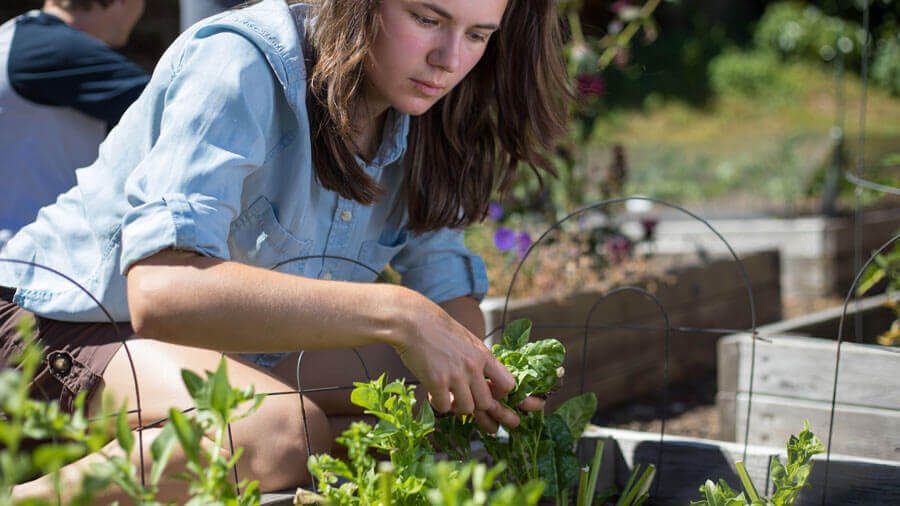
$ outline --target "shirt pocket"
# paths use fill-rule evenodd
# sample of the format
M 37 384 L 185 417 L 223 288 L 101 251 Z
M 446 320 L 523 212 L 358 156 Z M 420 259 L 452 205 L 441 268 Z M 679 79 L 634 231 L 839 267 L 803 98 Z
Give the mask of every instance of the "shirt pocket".
M 232 260 L 247 264 L 270 269 L 287 262 L 279 271 L 302 275 L 306 260 L 292 260 L 307 255 L 313 241 L 296 238 L 279 223 L 271 203 L 266 197 L 262 196 L 257 199 L 232 223 L 229 239 L 229 247 Z
M 352 281 L 372 282 L 377 279 L 384 268 L 408 243 L 408 234 L 407 230 L 386 229 L 378 240 L 367 240 L 362 243 L 357 260 L 370 268 L 359 265 L 354 266 Z

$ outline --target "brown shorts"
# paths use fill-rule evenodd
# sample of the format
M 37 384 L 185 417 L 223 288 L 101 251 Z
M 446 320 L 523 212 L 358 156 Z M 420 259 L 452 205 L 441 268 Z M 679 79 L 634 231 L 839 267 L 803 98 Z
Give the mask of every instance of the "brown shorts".
M 70 413 L 74 410 L 73 400 L 80 391 L 87 391 L 89 398 L 98 387 L 103 373 L 111 359 L 122 345 L 121 338 L 129 339 L 136 338 L 130 325 L 126 323 L 117 324 L 121 337 L 111 323 L 80 323 L 59 321 L 35 316 L 35 336 L 44 347 L 45 356 L 31 384 L 32 397 L 42 400 L 58 400 L 61 409 Z M 33 314 L 10 302 L 0 294 L 0 368 L 14 367 L 10 362 L 11 356 L 22 350 L 23 341 L 17 330 L 19 319 Z

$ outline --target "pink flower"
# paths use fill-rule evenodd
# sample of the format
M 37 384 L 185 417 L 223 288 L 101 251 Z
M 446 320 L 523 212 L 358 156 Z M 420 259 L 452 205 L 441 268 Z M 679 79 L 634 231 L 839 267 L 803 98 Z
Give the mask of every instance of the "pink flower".
M 655 218 L 645 218 L 641 220 L 641 224 L 644 232 L 643 239 L 648 240 L 652 240 L 654 236 L 655 229 L 659 222 L 659 220 Z
M 596 74 L 581 74 L 576 77 L 576 87 L 579 93 L 586 96 L 602 96 L 605 90 L 605 85 L 602 77 Z
M 610 6 L 610 10 L 615 13 L 618 13 L 632 4 L 626 0 L 618 0 Z

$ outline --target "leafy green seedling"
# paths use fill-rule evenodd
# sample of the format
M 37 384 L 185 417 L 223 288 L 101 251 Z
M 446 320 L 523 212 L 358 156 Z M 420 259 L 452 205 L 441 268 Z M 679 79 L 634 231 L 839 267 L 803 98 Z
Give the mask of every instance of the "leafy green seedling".
M 775 491 L 771 497 L 762 497 L 754 485 L 742 461 L 735 464 L 746 494 L 733 489 L 722 479 L 718 484 L 709 479 L 699 488 L 704 500 L 692 502 L 691 506 L 738 506 L 743 505 L 790 506 L 796 501 L 802 488 L 806 486 L 812 467 L 812 457 L 825 451 L 824 447 L 810 430 L 808 421 L 804 420 L 804 427 L 799 436 L 791 436 L 787 445 L 788 464 L 784 465 L 778 457 L 772 459 L 770 469 Z

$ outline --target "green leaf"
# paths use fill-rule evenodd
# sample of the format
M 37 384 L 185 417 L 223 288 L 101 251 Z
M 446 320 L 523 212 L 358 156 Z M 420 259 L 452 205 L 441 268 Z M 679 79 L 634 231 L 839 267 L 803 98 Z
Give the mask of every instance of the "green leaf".
M 196 401 L 204 397 L 203 391 L 206 386 L 207 382 L 194 372 L 183 368 L 181 372 L 183 382 L 192 398 Z
M 530 339 L 530 335 L 532 327 L 531 321 L 524 319 L 520 319 L 511 323 L 504 329 L 503 336 L 503 341 L 504 345 L 516 348 L 522 348 Z
M 228 382 L 226 360 L 223 356 L 215 373 L 212 378 L 212 388 L 210 402 L 212 409 L 221 415 L 224 420 L 231 411 L 230 399 L 232 389 Z
M 126 455 L 130 455 L 134 447 L 134 436 L 128 422 L 128 414 L 127 405 L 123 404 L 117 416 L 116 433 L 116 437 L 120 446 L 124 450 Z
M 568 427 L 571 434 L 575 440 L 579 439 L 596 411 L 597 407 L 596 393 L 590 392 L 571 398 L 562 404 L 554 413 L 562 418 Z
M 866 270 L 856 290 L 858 295 L 862 295 L 866 293 L 886 276 L 886 271 L 876 265 L 870 265 Z
M 187 418 L 181 411 L 171 408 L 169 412 L 170 421 L 174 428 L 175 433 L 186 456 L 191 462 L 199 462 L 200 458 L 199 453 L 200 452 L 201 438 L 199 431 L 195 429 Z
M 153 464 L 150 479 L 150 484 L 157 485 L 173 451 L 177 439 L 173 424 L 167 424 L 158 434 L 151 445 L 151 455 L 153 459 Z

